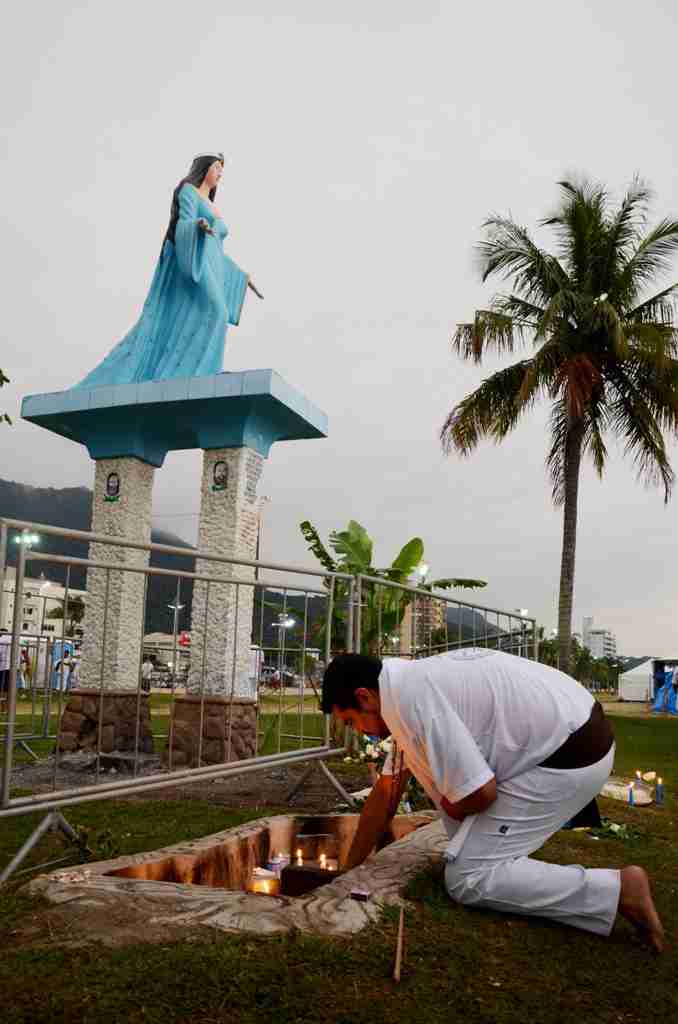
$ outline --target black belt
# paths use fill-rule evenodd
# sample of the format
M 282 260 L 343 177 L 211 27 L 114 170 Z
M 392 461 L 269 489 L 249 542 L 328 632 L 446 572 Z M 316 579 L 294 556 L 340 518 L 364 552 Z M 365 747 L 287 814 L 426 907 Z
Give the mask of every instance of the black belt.
M 588 721 L 569 736 L 559 748 L 538 766 L 553 769 L 576 769 L 590 766 L 601 760 L 610 750 L 614 742 L 614 733 L 601 705 L 596 700 Z

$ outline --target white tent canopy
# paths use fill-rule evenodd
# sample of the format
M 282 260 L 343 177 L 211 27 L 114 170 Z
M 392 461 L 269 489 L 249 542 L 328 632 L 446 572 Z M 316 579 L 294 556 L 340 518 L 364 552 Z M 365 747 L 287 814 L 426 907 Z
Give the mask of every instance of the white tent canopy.
M 654 659 L 648 659 L 630 670 L 621 674 L 619 678 L 619 697 L 624 700 L 635 701 L 650 701 L 653 697 L 653 667 Z

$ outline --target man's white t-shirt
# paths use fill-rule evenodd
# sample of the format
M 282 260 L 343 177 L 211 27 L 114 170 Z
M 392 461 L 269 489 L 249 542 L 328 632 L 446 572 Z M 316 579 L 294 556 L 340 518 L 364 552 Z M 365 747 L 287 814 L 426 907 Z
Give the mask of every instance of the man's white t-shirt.
M 471 648 L 414 661 L 393 658 L 385 661 L 379 679 L 381 714 L 404 757 L 404 763 L 438 806 L 442 795 L 454 804 L 496 777 L 499 784 L 537 766 L 560 747 L 566 738 L 589 719 L 594 701 L 588 691 L 571 677 L 551 667 L 501 652 Z M 394 769 L 390 761 L 383 768 L 387 775 Z

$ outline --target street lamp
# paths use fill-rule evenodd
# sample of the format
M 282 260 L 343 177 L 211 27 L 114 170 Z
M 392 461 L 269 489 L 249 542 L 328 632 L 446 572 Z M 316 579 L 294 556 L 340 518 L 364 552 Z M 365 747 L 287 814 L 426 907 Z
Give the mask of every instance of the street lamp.
M 278 630 L 278 669 L 280 676 L 280 685 L 282 690 L 283 684 L 283 673 L 282 652 L 284 641 L 284 631 L 290 629 L 296 625 L 296 620 L 285 613 L 278 613 L 278 623 L 272 623 L 272 628 Z
M 22 546 L 26 550 L 26 555 L 24 565 L 24 571 L 26 576 L 26 568 L 28 564 L 28 554 L 31 550 L 33 546 L 38 544 L 40 540 L 40 536 L 25 529 L 19 534 L 15 535 L 14 542 Z M 17 600 L 16 587 L 15 589 L 15 601 Z M 21 594 L 21 600 L 23 601 L 25 595 Z M 64 618 L 64 627 L 65 625 L 65 616 Z
M 524 619 L 529 613 L 529 610 L 525 608 L 516 608 L 515 610 L 521 618 L 520 627 L 519 656 L 526 656 L 527 651 L 526 632 L 526 627 Z
M 168 604 L 167 607 L 173 611 L 173 635 L 176 635 L 178 627 L 178 620 L 179 612 L 186 606 L 183 604 Z

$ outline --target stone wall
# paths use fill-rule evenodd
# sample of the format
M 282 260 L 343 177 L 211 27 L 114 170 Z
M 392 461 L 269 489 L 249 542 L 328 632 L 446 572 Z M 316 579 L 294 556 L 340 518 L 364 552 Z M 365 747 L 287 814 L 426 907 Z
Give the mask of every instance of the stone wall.
M 191 663 L 188 685 L 189 692 L 232 696 L 252 699 L 257 695 L 249 679 L 254 590 L 250 585 L 237 587 L 231 583 L 198 583 L 194 584 L 191 626 Z M 203 452 L 203 467 L 198 548 L 227 557 L 255 559 L 259 520 L 259 510 L 256 491 L 264 460 L 256 451 L 245 447 L 209 450 Z M 254 568 L 207 561 L 203 559 L 196 562 L 196 573 L 212 577 L 234 577 L 245 580 L 254 580 Z M 215 467 L 222 469 L 215 480 Z
M 135 752 L 138 730 L 138 752 L 146 754 L 153 753 L 153 746 L 149 694 L 106 692 L 87 688 L 70 691 L 61 720 L 58 735 L 58 750 L 62 752 L 87 751 L 96 751 L 98 744 L 100 710 L 103 699 L 101 743 L 101 753 Z
M 250 758 L 256 755 L 257 740 L 256 731 L 256 703 L 246 699 L 229 700 L 221 697 L 206 697 L 201 701 L 200 696 L 188 696 L 174 699 L 168 743 L 163 756 L 163 764 L 172 769 L 222 763 Z M 202 742 L 200 739 L 202 719 Z
M 119 689 L 136 690 L 139 677 L 144 607 L 144 574 L 91 568 L 87 572 L 87 593 L 80 675 L 80 681 L 83 687 L 100 687 L 103 673 L 103 685 L 106 690 Z M 91 529 L 94 533 L 141 543 L 150 543 L 152 490 L 155 470 L 150 465 L 134 458 L 98 459 L 96 466 Z M 91 560 L 117 567 L 129 566 L 147 567 L 149 558 L 149 551 L 92 543 L 88 552 Z M 119 478 L 118 494 L 109 493 L 115 488 L 115 474 Z

